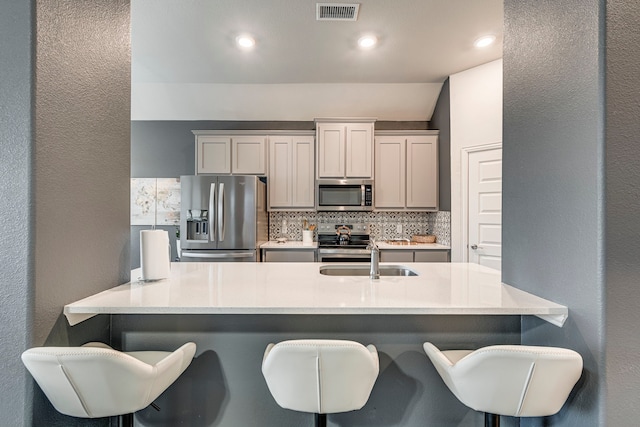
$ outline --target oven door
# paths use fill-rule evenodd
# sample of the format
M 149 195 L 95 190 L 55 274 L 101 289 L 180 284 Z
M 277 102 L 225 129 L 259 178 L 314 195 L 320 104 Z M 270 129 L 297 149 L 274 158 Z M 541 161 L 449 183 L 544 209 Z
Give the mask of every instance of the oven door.
M 318 262 L 329 263 L 343 263 L 350 262 L 369 263 L 371 259 L 371 252 L 365 249 L 332 248 L 318 248 Z

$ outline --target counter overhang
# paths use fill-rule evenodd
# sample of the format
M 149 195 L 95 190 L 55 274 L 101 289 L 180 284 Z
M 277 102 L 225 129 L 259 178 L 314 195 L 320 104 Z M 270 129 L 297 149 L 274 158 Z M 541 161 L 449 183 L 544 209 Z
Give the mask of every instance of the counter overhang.
M 291 315 L 306 314 L 337 315 L 343 314 L 364 315 L 534 315 L 561 327 L 568 316 L 568 308 L 500 282 L 500 272 L 477 264 L 457 263 L 412 263 L 406 265 L 420 274 L 415 277 L 386 277 L 373 281 L 366 277 L 346 277 L 326 276 L 319 274 L 320 263 L 172 263 L 170 278 L 154 282 L 132 281 L 64 306 L 64 313 L 71 326 L 99 314 L 244 314 Z M 140 270 L 132 270 L 132 277 L 140 277 Z

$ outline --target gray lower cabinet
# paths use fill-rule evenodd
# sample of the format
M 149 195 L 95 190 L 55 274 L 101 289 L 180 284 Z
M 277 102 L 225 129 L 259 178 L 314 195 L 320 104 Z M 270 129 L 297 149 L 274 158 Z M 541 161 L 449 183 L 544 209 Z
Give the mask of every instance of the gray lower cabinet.
M 263 262 L 316 262 L 316 251 L 311 249 L 303 250 L 298 250 L 294 249 L 290 250 L 284 249 L 263 249 Z
M 398 250 L 392 249 L 394 250 L 381 250 L 381 262 L 395 262 L 399 263 L 406 262 L 450 262 L 449 250 Z
M 450 252 L 447 250 L 424 250 L 420 251 L 414 251 L 414 262 L 450 262 Z
M 414 262 L 414 251 L 398 250 L 381 250 L 380 252 L 381 262 L 397 262 L 401 263 L 406 262 Z

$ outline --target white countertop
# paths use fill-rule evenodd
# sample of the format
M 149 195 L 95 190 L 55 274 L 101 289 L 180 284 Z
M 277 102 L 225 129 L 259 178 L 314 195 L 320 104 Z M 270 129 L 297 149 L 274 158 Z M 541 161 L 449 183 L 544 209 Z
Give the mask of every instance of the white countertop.
M 376 242 L 379 249 L 390 250 L 450 250 L 449 246 L 433 243 L 416 244 L 404 245 L 390 244 L 383 241 Z M 260 246 L 261 249 L 316 249 L 319 245 L 314 241 L 312 245 L 303 245 L 301 241 L 288 241 L 284 243 L 279 243 L 276 241 L 268 241 Z
M 501 283 L 499 271 L 475 264 L 459 263 L 410 263 L 404 264 L 420 274 L 414 277 L 383 277 L 378 280 L 371 280 L 367 277 L 342 277 L 321 275 L 318 270 L 322 263 L 172 263 L 170 278 L 154 282 L 130 282 L 64 306 L 64 313 L 70 324 L 74 325 L 98 314 L 366 314 L 433 315 L 536 315 L 559 326 L 563 324 L 568 314 L 568 308 Z M 132 271 L 132 278 L 138 278 L 141 272 L 137 269 Z
M 303 245 L 302 241 L 287 241 L 283 243 L 280 243 L 276 241 L 268 241 L 260 246 L 261 249 L 316 249 L 318 246 L 317 242 L 314 241 L 311 245 Z
M 383 241 L 376 242 L 379 249 L 390 250 L 450 250 L 449 246 L 438 244 L 440 243 L 419 243 L 402 245 L 396 244 L 390 244 Z

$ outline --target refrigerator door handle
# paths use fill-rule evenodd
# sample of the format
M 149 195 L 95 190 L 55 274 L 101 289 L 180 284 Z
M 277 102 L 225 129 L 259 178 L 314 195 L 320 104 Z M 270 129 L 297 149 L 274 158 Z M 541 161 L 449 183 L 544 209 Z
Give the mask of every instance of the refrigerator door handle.
M 216 192 L 215 183 L 212 183 L 210 186 L 208 218 L 209 234 L 209 242 L 216 242 L 216 230 L 214 220 L 215 222 L 215 213 L 214 209 L 215 205 L 215 200 Z
M 183 251 L 182 254 L 183 257 L 192 258 L 207 258 L 211 259 L 230 258 L 250 258 L 255 256 L 255 252 L 248 252 L 226 253 L 215 254 L 201 253 L 191 253 Z
M 225 200 L 224 183 L 220 183 L 219 195 L 218 202 L 218 226 L 219 240 L 220 242 L 224 241 L 225 237 L 225 229 L 224 206 Z

